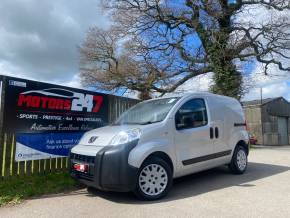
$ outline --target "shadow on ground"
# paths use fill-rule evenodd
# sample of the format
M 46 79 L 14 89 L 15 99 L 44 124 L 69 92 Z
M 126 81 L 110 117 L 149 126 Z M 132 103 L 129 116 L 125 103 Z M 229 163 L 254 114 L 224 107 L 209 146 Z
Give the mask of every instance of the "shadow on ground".
M 238 186 L 242 188 L 250 188 L 256 185 L 251 182 L 261 179 L 273 176 L 290 170 L 290 167 L 260 163 L 251 162 L 248 164 L 248 168 L 245 174 L 241 175 L 234 175 L 230 173 L 227 167 L 221 167 L 217 168 L 175 179 L 172 189 L 166 197 L 160 200 L 152 202 L 146 201 L 141 201 L 136 198 L 133 193 L 127 193 L 107 192 L 101 191 L 94 189 L 90 189 L 89 193 L 86 189 L 82 189 L 71 192 L 52 195 L 43 196 L 34 198 L 34 199 L 45 198 L 50 198 L 62 196 L 83 195 L 93 198 L 102 198 L 116 203 L 127 204 L 153 204 L 182 199 L 195 196 L 216 190 L 227 188 L 227 187 Z
M 234 186 L 238 186 L 244 188 L 249 188 L 256 185 L 251 182 L 261 179 L 279 174 L 284 172 L 290 170 L 290 167 L 275 165 L 259 163 L 250 162 L 247 170 L 245 174 L 241 175 L 234 175 L 230 174 L 227 167 L 221 167 L 202 172 L 179 178 L 174 180 L 173 186 L 167 197 L 158 201 L 150 202 L 138 201 L 132 193 L 125 193 L 105 192 L 91 189 L 87 196 L 92 198 L 97 197 L 103 198 L 117 203 L 130 204 L 149 204 L 177 200 L 195 196 L 216 190 Z

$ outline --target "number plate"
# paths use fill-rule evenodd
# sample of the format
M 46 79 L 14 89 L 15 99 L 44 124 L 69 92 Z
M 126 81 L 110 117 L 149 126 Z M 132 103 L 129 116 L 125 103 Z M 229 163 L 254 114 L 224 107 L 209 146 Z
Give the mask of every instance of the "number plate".
M 73 169 L 80 172 L 88 173 L 89 167 L 89 165 L 87 164 L 81 164 L 77 163 L 73 165 Z

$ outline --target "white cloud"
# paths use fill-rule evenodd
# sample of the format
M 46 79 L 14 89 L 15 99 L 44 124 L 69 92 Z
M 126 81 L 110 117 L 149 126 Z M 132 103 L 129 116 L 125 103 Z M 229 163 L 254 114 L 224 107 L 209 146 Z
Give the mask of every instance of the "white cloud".
M 282 96 L 289 100 L 290 100 L 290 86 L 287 84 L 290 84 L 290 73 L 285 71 L 280 71 L 276 66 L 272 65 L 269 66 L 269 75 L 265 75 L 263 71 L 263 67 L 262 64 L 258 63 L 257 62 L 256 66 L 253 71 L 247 79 L 251 84 L 250 83 L 251 88 L 250 88 L 248 93 L 244 96 L 243 100 L 248 100 L 259 99 L 260 97 L 260 91 L 262 87 L 262 97 L 265 98 L 279 97 Z
M 130 90 L 126 90 L 122 95 L 124 97 L 132 98 L 137 99 L 138 99 L 139 92 L 137 91 Z
M 249 100 L 251 100 L 260 99 L 261 95 L 261 88 L 262 90 L 262 97 L 263 99 L 268 98 L 280 97 L 282 96 L 288 100 L 290 101 L 290 88 L 287 83 L 285 80 L 285 82 L 281 82 L 273 84 L 267 85 L 268 86 L 259 87 L 251 89 L 249 93 L 245 95 L 246 96 L 242 99 L 246 101 Z
M 63 0 L 52 1 L 48 0 L 39 1 L 35 0 L 1 0 L 0 9 L 0 74 L 2 74 L 33 79 L 47 82 L 66 83 L 76 86 L 72 81 L 78 81 L 75 75 L 79 72 L 79 56 L 77 47 L 83 39 L 88 28 L 93 25 L 102 26 L 106 26 L 108 22 L 106 18 L 102 13 L 99 6 L 100 0 L 88 0 L 84 1 L 74 0 L 69 1 Z
M 201 92 L 208 91 L 210 86 L 212 82 L 212 73 L 208 73 L 208 74 L 198 76 L 189 80 L 182 85 L 177 88 L 175 92 L 177 93 L 190 92 Z M 130 90 L 128 90 L 122 95 L 125 97 L 133 98 L 138 99 L 138 96 L 139 92 Z M 156 92 L 154 92 L 153 94 L 152 92 L 152 97 L 155 98 L 160 96 L 160 93 Z M 164 96 L 169 96 L 173 93 L 169 94 L 165 94 Z
M 66 86 L 76 88 L 84 88 L 81 83 L 81 77 L 80 79 L 79 74 L 75 74 L 71 80 L 64 83 L 62 83 L 58 81 L 54 82 L 57 84 Z
M 27 76 L 21 72 L 21 69 L 13 65 L 9 62 L 4 60 L 0 60 L 0 74 L 2 75 L 6 75 L 10 76 L 19 77 L 30 79 L 32 78 L 28 76 Z
M 189 80 L 179 87 L 178 87 L 176 91 L 179 92 L 192 91 L 192 92 L 196 91 L 197 92 L 208 91 L 212 83 L 212 79 L 213 73 L 206 73 L 208 74 L 200 75 L 198 76 Z
M 260 64 L 257 64 L 252 73 L 245 79 L 245 83 L 250 83 L 250 88 L 242 99 L 244 101 L 258 99 L 260 99 L 260 88 L 262 88 L 262 95 L 263 99 L 266 98 L 270 98 L 283 96 L 285 98 L 290 101 L 290 86 L 287 84 L 290 84 L 290 76 L 289 72 L 286 72 L 277 70 L 275 66 L 271 66 L 269 69 L 270 75 L 266 75 L 264 74 Z M 177 92 L 209 91 L 209 88 L 213 82 L 212 79 L 213 74 L 212 73 L 204 75 L 201 75 L 188 81 L 177 89 Z

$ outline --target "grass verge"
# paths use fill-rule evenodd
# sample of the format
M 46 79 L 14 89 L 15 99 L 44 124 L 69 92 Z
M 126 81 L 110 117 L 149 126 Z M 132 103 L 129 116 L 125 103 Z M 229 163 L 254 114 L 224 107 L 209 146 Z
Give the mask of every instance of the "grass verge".
M 0 180 L 0 207 L 7 204 L 15 204 L 21 202 L 21 200 L 31 197 L 40 196 L 46 194 L 57 193 L 64 192 L 76 189 L 80 186 L 72 179 L 68 173 L 60 172 L 55 173 L 42 175 L 35 175 L 23 177 L 14 177 L 3 180 Z

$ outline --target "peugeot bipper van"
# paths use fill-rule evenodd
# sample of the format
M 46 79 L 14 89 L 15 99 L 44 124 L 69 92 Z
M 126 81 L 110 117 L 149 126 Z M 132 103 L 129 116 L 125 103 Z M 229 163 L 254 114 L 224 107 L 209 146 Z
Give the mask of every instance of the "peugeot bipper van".
M 167 194 L 172 184 L 172 179 L 222 165 L 228 165 L 231 172 L 235 174 L 243 174 L 247 167 L 247 158 L 249 151 L 249 139 L 242 107 L 238 101 L 232 98 L 208 93 L 192 93 L 178 96 L 158 98 L 139 103 L 124 113 L 111 125 L 86 132 L 78 144 L 71 149 L 70 158 L 71 175 L 81 183 L 94 188 L 111 191 L 133 191 L 138 197 L 148 200 L 153 200 L 161 198 Z

